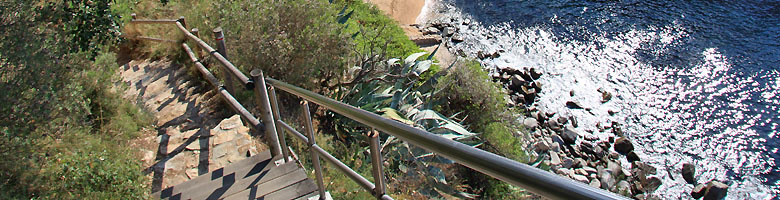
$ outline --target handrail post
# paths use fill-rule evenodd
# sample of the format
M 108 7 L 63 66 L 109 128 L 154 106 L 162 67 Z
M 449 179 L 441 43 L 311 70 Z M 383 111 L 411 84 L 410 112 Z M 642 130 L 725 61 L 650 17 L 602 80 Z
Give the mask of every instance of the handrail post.
M 197 57 L 199 61 L 203 58 L 202 49 L 199 45 L 195 45 L 195 49 Z M 198 38 L 200 38 L 199 31 L 199 29 L 197 28 L 193 28 L 192 30 L 191 28 L 191 33 L 197 37 Z
M 185 27 L 187 27 L 185 20 L 185 17 L 184 16 L 180 16 L 178 20 L 177 21 L 181 23 L 183 27 L 187 28 Z
M 269 100 L 269 96 L 264 79 L 263 73 L 260 69 L 256 69 L 251 71 L 250 75 L 254 81 L 255 87 L 255 98 L 258 106 L 260 110 L 260 114 L 265 128 L 265 137 L 267 138 L 272 156 L 276 156 L 281 154 L 281 150 L 274 118 L 272 114 L 271 107 Z
M 222 55 L 227 61 L 228 58 L 226 48 L 224 40 L 224 36 L 223 31 L 221 27 L 216 27 L 218 28 L 213 29 L 214 36 L 217 43 L 217 49 L 218 53 Z M 225 80 L 224 84 L 229 93 L 234 94 L 235 94 L 233 79 L 233 78 L 230 73 L 232 73 L 226 68 L 228 67 L 223 66 L 222 71 L 223 76 Z
M 320 199 L 322 200 L 326 198 L 326 195 L 323 180 L 322 174 L 322 170 L 318 154 L 314 148 L 316 144 L 313 128 L 311 116 L 309 108 L 308 101 L 303 99 L 302 105 L 304 113 L 305 119 L 304 125 L 307 132 L 308 138 L 308 143 L 310 151 L 312 162 L 314 168 L 318 186 L 319 190 Z
M 372 163 L 373 168 L 374 184 L 375 185 L 374 192 L 377 199 L 382 199 L 382 197 L 385 193 L 384 175 L 382 167 L 383 163 L 383 160 L 381 155 L 381 151 L 379 143 L 379 132 L 372 128 L 372 130 L 368 137 L 369 139 L 370 152 Z
M 136 20 L 137 15 L 135 14 L 137 13 L 131 13 L 131 20 Z
M 278 125 L 276 120 L 281 120 L 278 104 L 278 100 L 276 95 L 275 88 L 272 84 L 269 88 L 269 99 L 272 107 L 271 108 L 274 119 L 274 124 L 276 127 L 276 131 L 282 153 L 284 157 L 285 162 L 291 161 L 288 145 L 286 143 L 286 135 L 283 129 Z M 255 80 L 256 83 L 259 80 Z

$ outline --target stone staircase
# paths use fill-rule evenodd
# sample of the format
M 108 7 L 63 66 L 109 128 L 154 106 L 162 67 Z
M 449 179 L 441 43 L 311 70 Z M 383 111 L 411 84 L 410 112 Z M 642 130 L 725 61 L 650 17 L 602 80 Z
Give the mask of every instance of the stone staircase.
M 190 77 L 186 68 L 168 61 L 133 60 L 119 68 L 116 72 L 121 79 L 117 86 L 125 88 L 124 97 L 141 105 L 155 115 L 155 128 L 158 136 L 148 139 L 157 146 L 140 150 L 145 152 L 145 160 L 149 165 L 146 171 L 151 174 L 154 192 L 191 180 L 234 163 L 244 161 L 255 156 L 263 156 L 257 153 L 267 150 L 267 145 L 251 137 L 249 129 L 243 125 L 238 115 L 227 116 L 218 110 L 227 108 L 221 107 L 221 99 L 217 98 L 210 87 Z

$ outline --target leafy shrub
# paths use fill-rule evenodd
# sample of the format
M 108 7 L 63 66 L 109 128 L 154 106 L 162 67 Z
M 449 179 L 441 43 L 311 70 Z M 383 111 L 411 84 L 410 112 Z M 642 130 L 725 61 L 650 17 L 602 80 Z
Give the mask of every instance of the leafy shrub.
M 341 28 L 336 22 L 336 12 L 328 7 L 327 2 L 317 1 L 295 0 L 290 1 L 263 0 L 259 1 L 238 1 L 225 4 L 220 2 L 215 5 L 218 14 L 215 23 L 223 27 L 226 32 L 229 58 L 235 63 L 247 70 L 260 67 L 267 75 L 309 89 L 317 89 L 332 79 L 341 78 L 341 73 L 345 70 L 342 60 L 349 53 L 347 47 L 349 47 L 347 35 L 339 34 Z
M 116 28 L 112 16 L 107 10 L 109 1 L 24 1 L 12 0 L 0 3 L 0 44 L 5 49 L 14 49 L 0 53 L 0 102 L 0 134 L 0 199 L 63 198 L 78 198 L 97 199 L 122 197 L 133 198 L 144 198 L 146 191 L 140 166 L 124 142 L 133 137 L 142 125 L 149 123 L 137 107 L 123 102 L 118 94 L 111 90 L 113 69 L 117 67 L 114 54 L 100 54 L 96 63 L 91 61 L 107 48 L 99 48 L 104 44 L 110 44 L 117 39 L 112 33 Z M 126 119 L 132 119 L 133 124 L 125 123 Z M 105 124 L 117 124 L 116 128 Z
M 458 62 L 449 70 L 448 74 L 439 80 L 435 87 L 437 89 L 436 98 L 442 100 L 437 109 L 444 112 L 445 114 L 454 115 L 454 112 L 463 111 L 459 116 L 463 116 L 465 124 L 470 124 L 475 131 L 484 131 L 486 127 L 489 123 L 505 120 L 509 109 L 506 105 L 505 95 L 500 85 L 491 81 L 488 75 L 481 67 L 479 62 L 471 60 L 463 62 Z

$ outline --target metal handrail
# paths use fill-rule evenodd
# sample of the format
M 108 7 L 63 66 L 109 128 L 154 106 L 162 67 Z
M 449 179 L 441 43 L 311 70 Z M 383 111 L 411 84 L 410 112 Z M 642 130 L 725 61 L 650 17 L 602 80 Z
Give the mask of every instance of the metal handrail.
M 198 37 L 187 31 L 183 16 L 178 20 L 137 20 L 134 13 L 132 22 L 139 23 L 175 24 L 190 39 L 209 52 L 236 78 L 243 82 L 246 88 L 256 90 L 263 121 L 275 126 L 269 126 L 262 123 L 244 108 L 202 64 L 189 46 L 181 44 L 185 51 L 208 82 L 215 87 L 231 108 L 239 114 L 257 131 L 264 129 L 273 149 L 280 149 L 278 135 L 283 146 L 286 147 L 283 132 L 287 132 L 308 144 L 313 156 L 323 156 L 327 162 L 333 164 L 340 170 L 379 199 L 393 199 L 385 194 L 381 164 L 381 156 L 378 149 L 378 134 L 373 130 L 370 136 L 371 153 L 375 183 L 370 182 L 317 145 L 315 141 L 310 118 L 306 125 L 308 137 L 295 130 L 279 118 L 279 112 L 274 88 L 278 88 L 316 104 L 371 127 L 377 129 L 452 160 L 465 166 L 540 195 L 554 199 L 626 199 L 624 197 L 568 179 L 556 175 L 498 155 L 438 136 L 429 132 L 395 121 L 315 93 L 271 78 L 265 78 L 259 73 L 250 79 L 240 72 L 228 60 Z M 324 197 L 321 173 L 321 167 L 315 165 L 320 192 L 320 198 Z M 309 118 L 308 105 L 304 103 L 307 118 Z M 287 157 L 287 148 L 284 148 L 285 161 L 290 161 Z M 266 89 L 266 80 L 270 89 L 270 95 Z M 275 156 L 281 152 L 271 149 Z
M 264 79 L 272 86 L 324 107 L 335 112 L 371 127 L 377 129 L 423 148 L 429 151 L 443 156 L 463 165 L 516 186 L 524 188 L 532 192 L 549 198 L 560 199 L 624 199 L 626 198 L 601 189 L 591 187 L 585 184 L 561 177 L 546 171 L 479 149 L 451 140 L 441 137 L 431 133 L 378 115 L 306 90 L 272 78 Z

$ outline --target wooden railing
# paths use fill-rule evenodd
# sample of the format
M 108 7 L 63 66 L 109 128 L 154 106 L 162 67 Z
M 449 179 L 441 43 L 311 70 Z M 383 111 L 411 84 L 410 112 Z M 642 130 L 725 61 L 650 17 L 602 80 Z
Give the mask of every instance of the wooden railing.
M 292 161 L 289 154 L 294 152 L 286 145 L 285 136 L 288 134 L 302 141 L 308 145 L 321 199 L 327 196 L 323 181 L 320 156 L 341 171 L 378 199 L 393 199 L 385 193 L 385 183 L 382 166 L 382 158 L 379 145 L 378 130 L 455 161 L 460 164 L 545 197 L 555 199 L 626 199 L 619 195 L 559 176 L 498 155 L 438 136 L 434 134 L 375 114 L 292 85 L 270 78 L 264 77 L 262 71 L 256 69 L 250 72 L 251 79 L 238 70 L 225 56 L 224 36 L 220 28 L 214 30 L 218 47 L 217 51 L 199 38 L 197 29 L 188 30 L 183 16 L 176 20 L 138 20 L 134 13 L 131 23 L 142 24 L 173 24 L 186 35 L 187 39 L 192 41 L 205 50 L 221 64 L 226 84 L 224 86 L 201 62 L 200 48 L 194 51 L 186 43 L 180 44 L 203 77 L 213 86 L 232 109 L 242 117 L 252 130 L 259 134 L 261 130 L 268 141 L 273 156 L 282 155 L 284 162 Z M 370 181 L 356 172 L 316 144 L 309 106 L 311 102 L 373 128 L 368 137 L 374 182 Z M 305 135 L 295 129 L 287 123 L 281 120 L 276 95 L 276 88 L 301 98 L 303 110 Z M 236 91 L 232 88 L 234 80 L 239 82 L 248 90 L 253 90 L 262 119 L 257 119 L 231 95 Z M 164 39 L 145 37 L 136 37 L 136 39 L 155 41 L 165 41 Z

